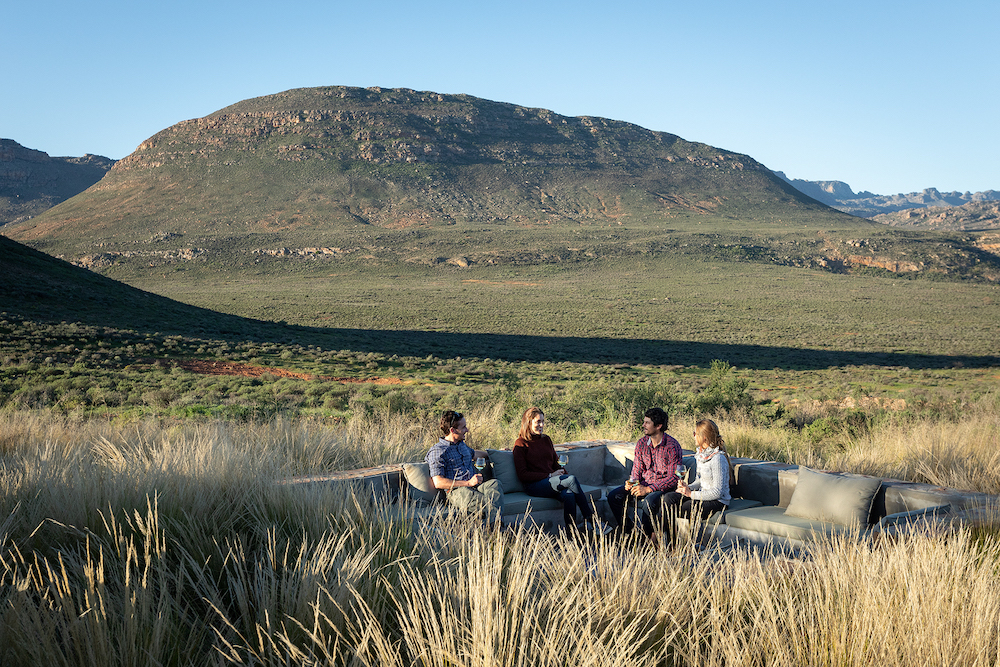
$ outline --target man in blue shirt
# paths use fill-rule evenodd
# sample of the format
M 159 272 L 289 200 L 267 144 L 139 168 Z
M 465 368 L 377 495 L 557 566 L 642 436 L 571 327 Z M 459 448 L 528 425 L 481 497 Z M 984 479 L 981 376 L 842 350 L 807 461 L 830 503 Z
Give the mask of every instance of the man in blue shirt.
M 499 522 L 503 504 L 503 489 L 498 479 L 484 481 L 482 475 L 475 470 L 473 461 L 477 457 L 486 457 L 486 452 L 474 451 L 464 440 L 469 431 L 465 416 L 449 409 L 442 416 L 440 422 L 442 437 L 429 451 L 426 458 L 433 487 L 445 491 L 448 504 L 472 514 L 482 513 L 490 522 Z

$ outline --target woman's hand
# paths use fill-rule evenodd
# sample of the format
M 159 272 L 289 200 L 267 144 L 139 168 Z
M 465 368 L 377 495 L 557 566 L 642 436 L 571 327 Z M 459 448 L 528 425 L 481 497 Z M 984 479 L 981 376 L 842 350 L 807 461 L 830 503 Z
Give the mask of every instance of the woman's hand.
M 566 474 L 565 470 L 561 468 L 560 468 L 549 474 L 550 477 L 558 477 Z
M 682 480 L 679 480 L 677 489 L 679 493 L 686 497 L 691 498 L 691 491 L 686 482 Z

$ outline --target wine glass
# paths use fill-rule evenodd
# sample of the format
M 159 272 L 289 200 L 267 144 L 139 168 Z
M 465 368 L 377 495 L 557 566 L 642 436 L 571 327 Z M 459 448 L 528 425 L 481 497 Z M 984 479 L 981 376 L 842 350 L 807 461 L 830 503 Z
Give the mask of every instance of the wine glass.
M 675 475 L 681 480 L 685 479 L 687 471 L 686 466 L 681 464 L 676 467 Z
M 474 464 L 475 468 L 481 473 L 486 468 L 486 462 L 484 457 L 477 457 Z
M 568 463 L 568 455 L 565 453 L 560 453 L 558 456 L 558 463 L 559 467 L 565 470 L 565 468 Z

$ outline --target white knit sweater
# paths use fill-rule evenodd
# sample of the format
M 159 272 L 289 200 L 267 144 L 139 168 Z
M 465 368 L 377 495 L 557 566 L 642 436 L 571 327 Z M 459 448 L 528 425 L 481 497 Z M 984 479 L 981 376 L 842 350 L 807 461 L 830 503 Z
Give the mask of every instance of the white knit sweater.
M 731 500 L 729 484 L 729 473 L 727 457 L 717 448 L 698 450 L 695 457 L 697 462 L 696 475 L 696 480 L 689 485 L 692 499 L 701 501 L 718 500 L 728 506 Z

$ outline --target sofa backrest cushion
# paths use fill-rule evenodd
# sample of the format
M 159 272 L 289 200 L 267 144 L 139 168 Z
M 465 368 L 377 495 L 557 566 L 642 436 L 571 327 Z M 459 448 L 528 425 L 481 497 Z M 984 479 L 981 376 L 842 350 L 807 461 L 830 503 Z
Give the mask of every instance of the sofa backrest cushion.
M 764 505 L 778 506 L 782 496 L 779 479 L 780 471 L 797 467 L 790 464 L 742 459 L 734 462 L 737 481 L 737 493 L 731 495 L 759 501 Z
M 798 469 L 778 470 L 778 487 L 779 497 L 778 506 L 787 509 L 795 490 L 798 479 Z
M 605 485 L 605 460 L 607 452 L 607 448 L 603 446 L 596 447 L 576 448 L 565 451 L 570 456 L 566 469 L 567 473 L 574 475 L 580 484 L 597 487 Z
M 523 492 L 524 488 L 517 475 L 513 460 L 513 452 L 510 450 L 496 450 L 490 449 L 486 451 L 492 465 L 493 477 L 499 480 L 505 493 Z
M 827 474 L 800 465 L 797 484 L 785 512 L 789 516 L 834 523 L 852 527 L 866 527 L 869 523 L 873 500 L 881 485 L 881 479 L 862 477 L 850 477 Z
M 428 464 L 425 461 L 420 463 L 407 463 L 403 465 L 403 472 L 408 485 L 407 489 L 409 496 L 421 504 L 431 504 L 435 502 L 443 492 L 433 487 L 430 477 Z

